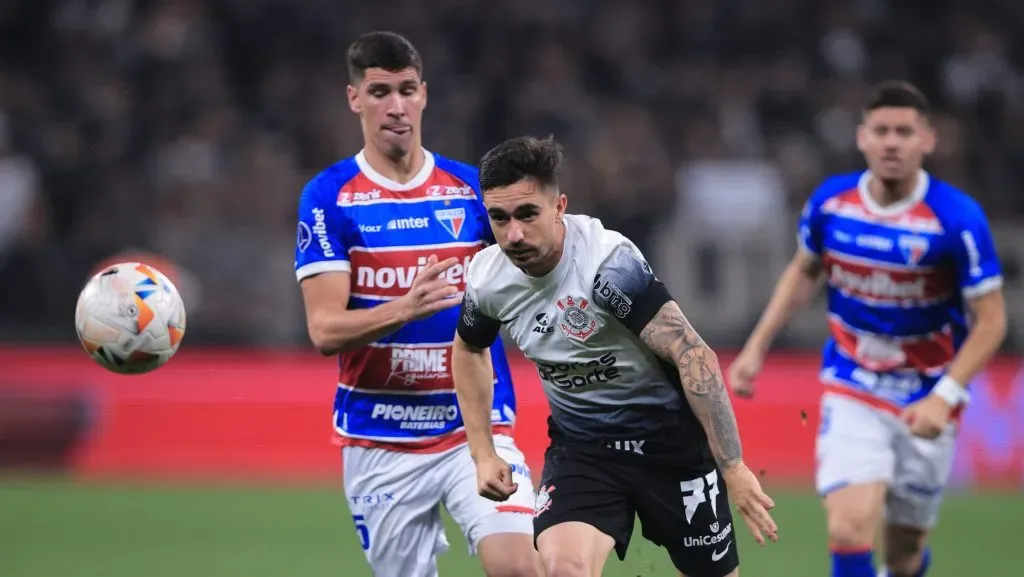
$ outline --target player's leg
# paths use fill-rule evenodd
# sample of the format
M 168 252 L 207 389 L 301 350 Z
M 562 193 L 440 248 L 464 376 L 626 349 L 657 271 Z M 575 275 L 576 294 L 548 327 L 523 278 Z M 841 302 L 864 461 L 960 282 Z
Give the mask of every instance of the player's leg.
M 630 503 L 624 477 L 618 474 L 620 468 L 615 462 L 600 462 L 593 458 L 576 454 L 566 447 L 553 443 L 546 453 L 540 491 L 537 497 L 534 516 L 535 541 L 547 577 L 599 577 L 609 554 L 614 548 L 620 559 L 624 559 L 633 529 L 635 511 Z
M 540 558 L 533 544 L 531 535 L 500 529 L 498 532 L 487 535 L 480 540 L 475 549 L 480 559 L 481 565 L 487 577 L 543 577 L 544 573 L 541 567 Z
M 833 577 L 875 577 L 874 557 L 873 553 L 877 529 L 881 523 L 887 487 L 893 478 L 895 465 L 892 433 L 887 421 L 888 414 L 859 401 L 827 393 L 822 400 L 822 412 L 816 447 L 817 466 L 816 483 L 819 494 L 823 496 L 831 554 Z
M 720 474 L 712 463 L 683 473 L 649 468 L 637 469 L 631 497 L 635 503 L 644 537 L 667 550 L 674 566 L 685 577 L 733 577 L 739 575 L 739 554 L 735 537 L 735 528 L 728 498 L 728 489 Z
M 590 524 L 576 521 L 566 521 L 545 528 L 538 536 L 537 543 L 547 577 L 600 577 L 603 571 L 603 567 L 611 551 L 616 548 L 616 540 Z
M 438 577 L 437 556 L 447 550 L 448 546 L 444 533 L 440 510 L 440 479 L 431 473 L 432 455 L 409 454 L 347 446 L 343 451 L 345 496 L 363 549 L 375 577 Z
M 887 522 L 884 529 L 885 568 L 878 577 L 923 577 L 929 569 L 931 558 L 930 551 L 927 546 L 928 530 L 916 527 L 895 524 Z
M 899 430 L 896 439 L 896 471 L 886 504 L 885 561 L 889 577 L 923 577 L 929 568 L 931 557 L 927 544 L 928 533 L 937 522 L 943 492 L 952 468 L 955 440 L 955 427 L 951 426 L 939 438 L 932 440 L 924 439 L 911 435 L 905 425 L 894 420 L 892 425 Z
M 485 573 L 489 577 L 542 577 L 539 558 L 533 544 L 533 528 L 532 519 L 534 499 L 533 485 L 523 456 L 510 437 L 498 436 L 494 442 L 499 456 L 513 467 L 513 479 L 519 486 L 518 491 L 505 502 L 492 501 L 478 495 L 475 468 L 466 445 L 448 452 L 443 462 L 438 464 L 438 473 L 446 480 L 443 497 L 446 508 L 462 529 L 470 545 L 471 552 L 478 555 Z
M 884 480 L 846 485 L 827 493 L 824 498 L 832 566 L 832 577 L 875 577 L 874 546 L 877 528 L 880 524 L 883 514 L 883 506 L 887 488 Z

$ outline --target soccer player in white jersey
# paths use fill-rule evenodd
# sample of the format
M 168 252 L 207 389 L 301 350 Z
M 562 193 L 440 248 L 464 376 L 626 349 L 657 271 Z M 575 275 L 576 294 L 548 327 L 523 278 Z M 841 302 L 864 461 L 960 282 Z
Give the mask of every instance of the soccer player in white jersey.
M 516 491 L 509 465 L 495 449 L 489 415 L 492 402 L 491 365 L 487 352 L 503 325 L 525 355 L 536 364 L 551 407 L 550 440 L 534 515 L 535 541 L 549 577 L 599 576 L 611 550 L 624 558 L 637 514 L 642 521 L 644 538 L 665 547 L 680 573 L 692 577 L 737 576 L 739 563 L 729 496 L 759 543 L 777 539 L 777 527 L 768 512 L 774 505 L 743 461 L 740 435 L 715 354 L 700 338 L 633 243 L 589 216 L 565 214 L 567 200 L 556 183 L 562 148 L 551 139 L 524 137 L 507 141 L 485 154 L 480 167 L 481 189 L 497 244 L 482 251 L 470 265 L 451 366 L 482 496 L 503 501 Z
M 749 397 L 771 342 L 795 309 L 809 301 L 824 281 L 827 287 L 830 337 L 824 348 L 820 378 L 825 388 L 816 451 L 816 487 L 824 498 L 834 577 L 873 577 L 875 534 L 884 517 L 884 564 L 889 577 L 924 577 L 932 557 L 926 545 L 928 534 L 937 521 L 942 494 L 951 469 L 958 416 L 970 398 L 965 388 L 999 349 L 1007 331 L 999 261 L 984 213 L 973 198 L 922 171 L 922 159 L 934 149 L 936 138 L 928 119 L 929 103 L 919 90 L 904 82 L 887 82 L 875 88 L 857 132 L 857 143 L 869 169 L 826 179 L 807 203 L 800 221 L 799 249 L 777 284 L 770 303 L 729 373 L 735 392 Z
M 366 556 L 376 577 L 436 577 L 438 555 L 448 548 L 440 511 L 441 503 L 459 525 L 489 577 L 539 577 L 541 570 L 532 539 L 533 488 L 525 459 L 511 437 L 515 416 L 515 399 L 507 361 L 500 343 L 492 349 L 496 371 L 490 375 L 498 392 L 488 418 L 498 440 L 499 452 L 512 462 L 519 489 L 508 503 L 497 505 L 477 494 L 475 477 L 448 365 L 466 263 L 493 239 L 477 190 L 478 178 L 474 168 L 422 149 L 420 120 L 428 98 L 419 54 L 406 38 L 390 32 L 372 32 L 357 39 L 348 50 L 350 107 L 361 119 L 364 150 L 323 170 L 308 183 L 301 196 L 295 268 L 304 298 L 311 341 L 323 355 L 339 355 L 339 374 L 333 421 L 337 443 L 343 447 L 345 495 Z

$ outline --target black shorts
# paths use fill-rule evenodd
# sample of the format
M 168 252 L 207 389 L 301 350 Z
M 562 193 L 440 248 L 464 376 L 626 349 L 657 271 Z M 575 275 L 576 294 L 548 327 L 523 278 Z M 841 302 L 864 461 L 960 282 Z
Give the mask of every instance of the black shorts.
M 713 462 L 692 466 L 648 465 L 643 457 L 631 455 L 620 456 L 614 451 L 601 452 L 553 442 L 546 453 L 534 522 L 535 540 L 545 529 L 564 522 L 584 522 L 615 539 L 615 550 L 620 560 L 624 560 L 636 517 L 640 519 L 643 537 L 657 545 L 666 548 L 675 567 L 689 577 L 721 577 L 735 570 L 740 564 L 726 485 Z

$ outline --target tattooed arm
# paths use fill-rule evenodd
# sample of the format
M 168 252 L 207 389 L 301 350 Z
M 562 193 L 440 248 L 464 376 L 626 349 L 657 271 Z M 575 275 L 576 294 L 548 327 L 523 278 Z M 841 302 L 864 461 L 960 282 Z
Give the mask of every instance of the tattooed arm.
M 636 247 L 623 238 L 620 245 L 612 250 L 595 275 L 592 296 L 596 305 L 606 310 L 642 341 L 654 354 L 674 364 L 678 369 L 685 397 L 706 433 L 715 460 L 729 489 L 730 497 L 759 544 L 765 544 L 764 533 L 773 541 L 778 540 L 777 527 L 768 512 L 775 504 L 761 489 L 758 479 L 743 462 L 741 443 L 736 420 L 715 353 L 706 345 L 685 317 L 665 286 L 655 275 Z
M 655 354 L 673 362 L 678 368 L 685 396 L 706 432 L 713 455 L 729 489 L 730 497 L 758 544 L 765 545 L 765 536 L 773 542 L 778 540 L 778 528 L 768 511 L 775 507 L 774 501 L 763 492 L 757 478 L 742 461 L 742 449 L 736 420 L 715 353 L 702 340 L 684 316 L 675 301 L 669 300 L 663 304 L 659 310 L 640 332 L 639 337 Z
M 610 254 L 599 270 L 595 278 L 593 297 L 596 304 L 609 311 L 657 355 L 675 365 L 678 369 L 686 398 L 707 434 L 715 459 L 722 470 L 742 462 L 742 451 L 736 421 L 715 353 L 706 345 L 684 316 L 664 285 L 656 276 L 635 246 L 625 243 Z
M 723 471 L 742 462 L 742 449 L 737 423 L 725 385 L 716 354 L 707 346 L 687 320 L 675 301 L 664 302 L 656 315 L 641 331 L 639 337 L 655 354 L 673 363 L 678 369 L 685 397 L 706 432 L 716 462 Z

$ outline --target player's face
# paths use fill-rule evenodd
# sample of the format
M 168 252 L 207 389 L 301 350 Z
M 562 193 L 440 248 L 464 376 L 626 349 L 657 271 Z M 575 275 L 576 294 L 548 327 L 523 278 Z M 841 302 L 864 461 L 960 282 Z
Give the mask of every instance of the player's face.
M 554 268 L 560 255 L 560 244 L 562 237 L 562 221 L 567 203 L 566 197 L 555 190 L 547 189 L 531 179 L 526 179 L 506 187 L 489 190 L 485 193 L 484 201 L 496 241 L 515 266 L 534 276 L 542 275 Z
M 368 145 L 372 145 L 389 157 L 400 158 L 408 154 L 419 144 L 422 114 L 427 102 L 427 88 L 416 69 L 410 67 L 398 72 L 392 72 L 378 68 L 368 68 L 358 86 L 348 86 L 347 91 L 350 109 L 360 116 L 364 137 Z
M 903 180 L 914 176 L 922 165 L 924 157 L 933 151 L 935 144 L 935 136 L 927 120 L 916 109 L 899 107 L 884 107 L 870 111 L 865 117 L 858 129 L 857 138 L 858 149 L 864 154 L 869 168 L 875 175 L 884 180 Z

